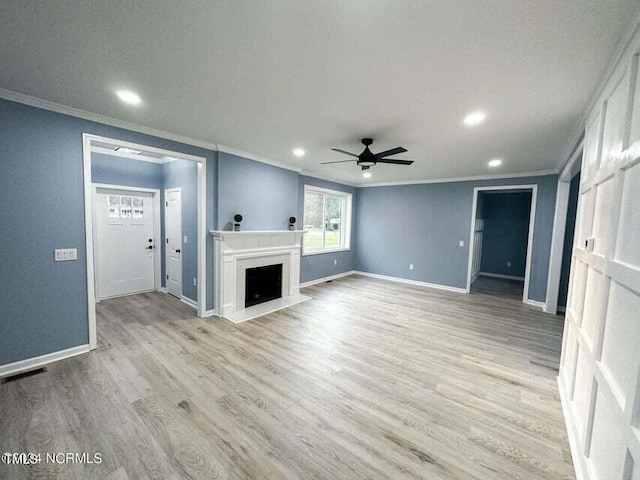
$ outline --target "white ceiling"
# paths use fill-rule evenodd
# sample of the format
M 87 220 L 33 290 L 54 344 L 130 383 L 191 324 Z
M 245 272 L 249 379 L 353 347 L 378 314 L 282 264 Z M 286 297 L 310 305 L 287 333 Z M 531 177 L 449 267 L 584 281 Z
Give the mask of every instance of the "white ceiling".
M 333 146 L 359 153 L 361 136 L 374 137 L 373 152 L 402 144 L 410 152 L 396 157 L 415 160 L 413 167 L 375 166 L 369 183 L 539 171 L 556 168 L 570 144 L 583 111 L 620 38 L 637 14 L 638 0 L 432 0 L 428 1 L 378 0 L 284 0 L 159 2 L 155 0 L 67 0 L 45 2 L 29 0 L 0 3 L 0 87 L 130 122 L 236 148 L 313 173 L 355 183 L 364 181 L 354 164 L 321 166 L 320 162 L 347 158 L 328 150 Z M 114 89 L 125 87 L 138 92 L 145 102 L 139 107 L 124 106 L 114 95 Z M 474 109 L 484 109 L 489 116 L 484 124 L 471 130 L 461 125 L 464 115 Z M 500 169 L 488 169 L 486 162 L 497 156 L 505 161 Z M 290 151 L 298 145 L 306 149 L 306 156 L 298 160 Z

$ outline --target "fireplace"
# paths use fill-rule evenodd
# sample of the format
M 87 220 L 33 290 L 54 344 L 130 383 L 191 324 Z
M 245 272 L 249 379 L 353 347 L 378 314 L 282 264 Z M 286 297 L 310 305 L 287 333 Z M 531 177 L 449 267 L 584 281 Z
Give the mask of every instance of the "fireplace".
M 282 276 L 283 264 L 268 265 L 245 269 L 245 308 L 246 308 L 276 299 L 282 297 Z

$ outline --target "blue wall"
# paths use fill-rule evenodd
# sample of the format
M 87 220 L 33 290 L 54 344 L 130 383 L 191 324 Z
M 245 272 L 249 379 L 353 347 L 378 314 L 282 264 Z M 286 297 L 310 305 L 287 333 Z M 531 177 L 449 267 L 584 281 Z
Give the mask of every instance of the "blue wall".
M 302 223 L 304 208 L 304 185 L 310 185 L 340 191 L 352 193 L 352 213 L 351 234 L 351 249 L 347 251 L 301 256 L 301 282 L 305 282 L 354 270 L 355 264 L 355 246 L 356 242 L 355 238 L 356 234 L 355 222 L 356 202 L 357 201 L 355 188 L 334 182 L 330 182 L 306 176 L 299 176 L 299 194 L 297 218 L 298 220 L 297 228 L 302 228 Z
M 163 189 L 163 168 L 161 164 L 145 161 L 137 160 L 92 152 L 92 182 L 96 183 L 125 186 L 133 186 L 142 188 L 159 189 Z
M 3 207 L 0 211 L 2 234 L 0 238 L 0 262 L 3 274 L 0 279 L 0 364 L 10 363 L 88 343 L 86 272 L 82 151 L 82 133 L 88 133 L 205 157 L 208 161 L 207 195 L 208 199 L 207 217 L 208 229 L 214 226 L 213 193 L 216 169 L 216 152 L 88 121 L 0 99 L 0 156 L 1 162 L 0 191 Z M 53 262 L 54 248 L 78 248 L 78 261 Z M 212 309 L 212 261 L 207 260 L 208 289 L 207 307 Z M 207 258 L 212 257 L 212 238 L 207 243 Z
M 298 174 L 293 171 L 257 162 L 233 155 L 220 152 L 218 158 L 218 173 L 219 177 L 218 200 L 218 230 L 231 230 L 233 226 L 233 218 L 236 213 L 240 213 L 244 217 L 240 229 L 249 231 L 264 230 L 286 230 L 288 226 L 288 218 L 296 215 L 298 208 Z
M 466 289 L 473 189 L 479 186 L 532 184 L 538 184 L 538 195 L 533 246 L 529 298 L 540 301 L 545 301 L 547 276 L 554 215 L 557 175 L 507 179 L 362 188 L 357 189 L 356 230 L 356 270 Z M 464 240 L 464 248 L 457 245 L 460 240 Z M 414 264 L 414 270 L 409 270 L 409 264 Z
M 565 233 L 563 245 L 563 254 L 559 290 L 558 305 L 562 307 L 566 307 L 568 291 L 571 261 L 577 212 L 577 207 L 579 195 L 580 179 L 580 173 L 577 173 L 571 181 L 570 188 Z
M 520 192 L 518 193 L 493 193 L 484 195 L 484 229 L 481 260 L 481 272 L 514 276 L 525 278 L 525 275 L 531 200 L 531 192 Z M 511 262 L 511 267 L 507 267 L 507 262 Z

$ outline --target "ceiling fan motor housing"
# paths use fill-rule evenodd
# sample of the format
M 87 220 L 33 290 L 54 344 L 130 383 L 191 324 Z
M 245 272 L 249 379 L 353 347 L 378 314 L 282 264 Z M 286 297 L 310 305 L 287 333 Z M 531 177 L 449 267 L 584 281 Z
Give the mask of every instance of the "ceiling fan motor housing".
M 364 167 L 368 167 L 375 166 L 377 162 L 376 161 L 375 156 L 369 149 L 369 145 L 373 144 L 373 139 L 369 138 L 363 138 L 361 141 L 365 148 L 363 152 L 359 156 L 357 163 L 358 166 Z

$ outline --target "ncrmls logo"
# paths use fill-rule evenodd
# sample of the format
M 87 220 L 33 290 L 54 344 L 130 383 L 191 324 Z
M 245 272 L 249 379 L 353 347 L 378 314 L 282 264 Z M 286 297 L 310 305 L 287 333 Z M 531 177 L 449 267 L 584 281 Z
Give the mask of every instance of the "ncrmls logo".
M 39 464 L 43 462 L 50 464 L 102 464 L 102 454 L 98 452 L 94 453 L 82 452 L 83 453 L 63 452 L 49 452 L 43 455 L 41 453 L 25 452 L 20 453 L 16 452 L 6 452 L 1 455 L 1 460 L 4 464 L 27 465 Z

